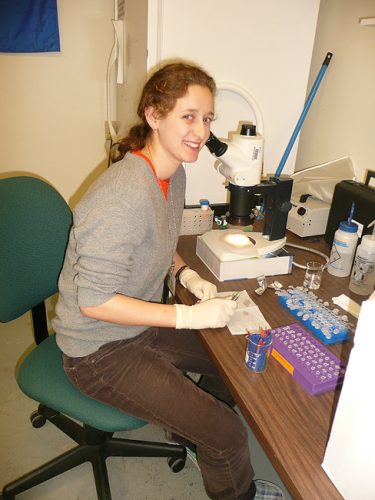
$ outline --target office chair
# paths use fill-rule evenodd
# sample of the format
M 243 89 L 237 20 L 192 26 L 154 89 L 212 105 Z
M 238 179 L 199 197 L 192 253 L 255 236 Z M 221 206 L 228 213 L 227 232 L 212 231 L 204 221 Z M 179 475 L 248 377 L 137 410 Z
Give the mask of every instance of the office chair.
M 7 500 L 14 499 L 16 495 L 87 461 L 92 463 L 98 500 L 111 500 L 111 495 L 105 459 L 110 456 L 125 457 L 166 457 L 171 470 L 176 473 L 185 466 L 186 450 L 184 446 L 162 443 L 113 438 L 115 432 L 132 430 L 143 427 L 146 422 L 83 395 L 70 382 L 63 369 L 61 352 L 56 344 L 55 335 L 48 333 L 44 300 L 57 292 L 57 280 L 63 261 L 72 219 L 70 208 L 57 191 L 44 181 L 31 177 L 23 176 L 0 179 L 0 321 L 4 323 L 12 321 L 31 309 L 34 329 L 35 347 L 20 364 L 17 375 L 17 381 L 23 393 L 39 403 L 38 409 L 30 417 L 32 425 L 37 428 L 49 421 L 75 441 L 77 446 L 5 486 L 0 497 Z

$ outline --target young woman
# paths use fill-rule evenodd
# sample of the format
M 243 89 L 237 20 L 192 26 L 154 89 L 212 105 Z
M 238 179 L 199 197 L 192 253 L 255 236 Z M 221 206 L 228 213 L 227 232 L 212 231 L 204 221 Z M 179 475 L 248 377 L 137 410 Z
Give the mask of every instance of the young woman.
M 92 186 L 74 211 L 74 221 L 59 284 L 59 298 L 53 323 L 59 346 L 63 353 L 65 371 L 72 382 L 85 394 L 166 429 L 177 440 L 194 443 L 207 494 L 212 499 L 252 499 L 257 491 L 258 499 L 263 483 L 254 482 L 247 441 L 247 432 L 233 409 L 234 402 L 204 350 L 194 329 L 224 327 L 236 309 L 236 302 L 215 297 L 216 287 L 188 268 L 176 253 L 185 195 L 185 174 L 181 162 L 194 163 L 208 138 L 214 114 L 215 83 L 213 79 L 199 67 L 182 63 L 166 64 L 153 74 L 144 87 L 138 108 L 141 123 L 133 127 L 119 146 L 120 158 Z M 193 306 L 163 304 L 161 300 L 164 280 L 170 268 L 179 281 L 200 300 Z M 203 374 L 197 385 L 183 375 L 185 371 Z

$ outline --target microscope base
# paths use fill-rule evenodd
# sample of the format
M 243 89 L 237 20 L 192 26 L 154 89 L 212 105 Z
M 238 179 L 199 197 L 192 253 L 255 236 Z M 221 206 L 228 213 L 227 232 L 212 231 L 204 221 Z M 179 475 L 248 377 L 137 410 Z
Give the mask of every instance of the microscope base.
M 291 273 L 292 263 L 293 258 L 284 248 L 286 238 L 278 240 L 270 241 L 266 240 L 262 234 L 254 232 L 250 233 L 245 232 L 240 229 L 230 229 L 226 230 L 213 230 L 205 233 L 197 238 L 196 254 L 219 281 L 227 281 L 241 279 L 248 279 L 255 278 L 262 275 L 266 276 L 287 274 Z M 245 247 L 238 248 L 234 247 L 227 242 L 228 235 L 235 235 L 237 234 L 244 235 L 248 238 L 250 243 Z

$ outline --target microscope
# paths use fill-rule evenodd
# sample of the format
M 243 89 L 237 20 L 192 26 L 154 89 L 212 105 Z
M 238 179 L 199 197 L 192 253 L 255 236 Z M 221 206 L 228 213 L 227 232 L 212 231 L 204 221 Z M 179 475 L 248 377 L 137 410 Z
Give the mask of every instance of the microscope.
M 262 168 L 263 138 L 256 131 L 256 125 L 244 122 L 240 128 L 240 133 L 234 132 L 229 133 L 228 141 L 224 142 L 211 133 L 206 145 L 217 161 L 214 167 L 227 179 L 230 195 L 229 212 L 226 217 L 231 227 L 224 230 L 214 229 L 198 236 L 196 250 L 197 255 L 216 277 L 220 281 L 254 278 L 261 275 L 270 275 L 287 274 L 291 272 L 292 257 L 284 248 L 286 241 L 285 235 L 288 212 L 292 206 L 290 202 L 292 183 L 292 179 L 281 179 L 275 176 L 265 181 L 261 180 Z M 256 205 L 261 205 L 264 218 L 263 233 L 250 230 L 249 226 L 254 218 L 253 210 Z
M 242 226 L 244 230 L 230 229 L 225 231 L 215 230 L 208 231 L 197 238 L 196 253 L 206 265 L 220 281 L 245 278 L 251 278 L 267 275 L 286 274 L 291 272 L 292 258 L 285 250 L 286 239 L 285 235 L 288 213 L 292 209 L 291 196 L 293 180 L 289 178 L 281 178 L 281 173 L 315 95 L 332 57 L 332 53 L 328 52 L 306 101 L 302 112 L 274 175 L 267 180 L 262 180 L 262 153 L 263 141 L 257 135 L 255 124 L 243 123 L 239 132 L 231 132 L 228 136 L 228 141 L 221 141 L 211 133 L 206 145 L 217 161 L 215 167 L 227 179 L 230 195 L 229 212 L 227 220 L 232 226 Z M 247 227 L 252 221 L 252 212 L 257 205 L 261 205 L 264 218 L 263 233 L 247 232 Z M 249 99 L 256 115 L 257 106 Z
M 263 237 L 270 241 L 283 240 L 285 235 L 288 213 L 292 207 L 290 200 L 291 196 L 293 180 L 289 178 L 282 179 L 278 177 L 271 177 L 267 180 L 261 180 L 262 170 L 262 157 L 263 141 L 256 131 L 256 125 L 249 123 L 242 123 L 240 133 L 230 132 L 228 136 L 228 141 L 224 142 L 211 133 L 206 145 L 213 156 L 219 160 L 214 167 L 228 180 L 227 188 L 230 193 L 229 212 L 227 219 L 228 223 L 234 226 L 246 226 L 252 223 L 252 212 L 255 207 L 261 205 L 264 218 Z

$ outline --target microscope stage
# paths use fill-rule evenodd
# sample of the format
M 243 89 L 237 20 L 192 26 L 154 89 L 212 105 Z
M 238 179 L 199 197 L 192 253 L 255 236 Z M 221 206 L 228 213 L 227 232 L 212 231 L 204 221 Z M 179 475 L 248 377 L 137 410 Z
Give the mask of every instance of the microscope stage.
M 222 262 L 240 260 L 251 258 L 260 258 L 281 248 L 285 245 L 286 238 L 273 241 L 269 241 L 259 232 L 246 232 L 239 229 L 228 229 L 226 230 L 212 230 L 205 233 L 200 237 L 211 250 Z
M 287 238 L 272 241 L 268 241 L 261 233 L 253 232 L 246 232 L 240 229 L 228 229 L 226 230 L 211 230 L 198 237 L 196 251 L 197 255 L 218 279 L 220 281 L 236 279 L 244 279 L 257 277 L 261 275 L 268 275 L 287 274 L 291 272 L 292 256 L 287 253 L 283 248 Z

